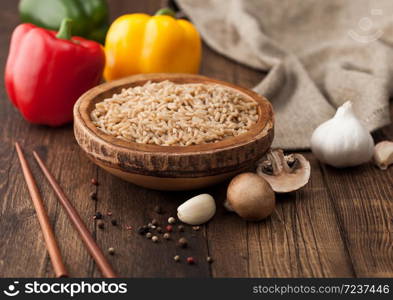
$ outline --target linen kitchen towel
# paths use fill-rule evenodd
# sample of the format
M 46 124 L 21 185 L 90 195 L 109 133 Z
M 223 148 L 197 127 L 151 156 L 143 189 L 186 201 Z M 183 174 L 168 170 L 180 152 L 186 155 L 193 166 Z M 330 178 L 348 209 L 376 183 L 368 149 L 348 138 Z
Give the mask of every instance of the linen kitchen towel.
M 288 149 L 309 149 L 309 140 L 314 129 L 324 121 L 332 117 L 337 107 L 350 99 L 353 103 L 356 114 L 371 131 L 390 123 L 389 99 L 393 89 L 393 0 L 213 0 L 176 0 L 180 7 L 198 27 L 206 43 L 218 52 L 247 66 L 268 72 L 267 76 L 253 89 L 272 101 L 276 118 L 275 140 L 273 146 Z

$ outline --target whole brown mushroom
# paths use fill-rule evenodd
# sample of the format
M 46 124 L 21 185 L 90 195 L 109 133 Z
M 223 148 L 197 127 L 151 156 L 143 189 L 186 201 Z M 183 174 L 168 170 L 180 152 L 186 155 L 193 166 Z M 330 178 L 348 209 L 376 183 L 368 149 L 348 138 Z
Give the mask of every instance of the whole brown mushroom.
M 275 194 L 268 182 L 261 177 L 254 173 L 243 173 L 233 178 L 228 187 L 227 192 L 227 201 L 225 205 L 227 209 L 235 211 L 239 216 L 247 220 L 254 221 L 259 221 L 269 216 L 274 211 L 275 205 Z

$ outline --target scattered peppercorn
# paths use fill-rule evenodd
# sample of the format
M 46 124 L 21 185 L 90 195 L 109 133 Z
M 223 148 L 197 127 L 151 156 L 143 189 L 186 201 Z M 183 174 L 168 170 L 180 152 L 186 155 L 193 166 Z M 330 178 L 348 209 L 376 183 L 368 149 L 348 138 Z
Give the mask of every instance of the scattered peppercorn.
M 97 200 L 97 192 L 94 191 L 90 193 L 89 196 L 92 200 Z
M 213 261 L 213 260 L 209 255 L 206 259 L 206 260 L 208 263 L 212 263 Z
M 173 217 L 169 217 L 168 219 L 168 223 L 171 224 L 172 224 L 176 223 L 176 219 Z
M 162 233 L 163 232 L 162 227 L 157 227 L 156 230 L 158 233 Z
M 111 222 L 111 223 L 113 226 L 117 226 L 117 220 L 116 219 L 112 219 Z
M 200 228 L 200 226 L 192 226 L 192 228 L 194 231 L 198 231 Z
M 96 178 L 92 178 L 91 181 L 92 184 L 94 185 L 98 185 L 98 182 Z
M 157 226 L 158 225 L 158 221 L 155 219 L 154 219 L 151 221 L 152 225 Z
M 149 230 L 147 226 L 142 226 L 138 228 L 137 232 L 142 235 L 144 235 L 149 232 Z
M 175 254 L 174 259 L 176 262 L 180 261 L 180 256 L 179 255 L 176 255 Z
M 167 240 L 170 239 L 170 234 L 168 233 L 164 233 L 163 238 Z
M 102 220 L 99 220 L 97 223 L 98 228 L 103 229 L 104 229 L 105 224 L 104 223 Z
M 112 212 L 111 211 L 107 211 L 107 216 L 112 216 Z
M 102 219 L 103 216 L 102 215 L 100 212 L 97 212 L 93 217 L 93 219 L 100 220 L 98 219 Z
M 172 225 L 168 225 L 165 227 L 166 231 L 171 232 L 173 231 L 173 226 Z
M 111 246 L 108 250 L 108 252 L 110 255 L 114 255 L 115 253 L 115 249 L 112 247 Z
M 152 238 L 151 238 L 154 243 L 156 243 L 158 241 L 158 237 L 156 236 L 152 236 Z
M 154 212 L 158 214 L 162 214 L 163 212 L 160 206 L 159 207 L 158 205 L 154 207 Z
M 191 265 L 191 264 L 195 264 L 195 259 L 192 257 L 187 257 L 186 259 L 187 263 Z
M 146 238 L 150 239 L 151 237 L 152 239 L 152 233 L 148 232 L 146 234 Z
M 128 225 L 126 225 L 125 228 L 127 230 L 132 230 L 132 226 Z
M 182 225 L 180 225 L 177 227 L 179 232 L 183 232 L 184 230 L 184 226 Z
M 183 248 L 186 248 L 188 244 L 188 242 L 186 238 L 183 237 L 178 240 L 178 245 Z

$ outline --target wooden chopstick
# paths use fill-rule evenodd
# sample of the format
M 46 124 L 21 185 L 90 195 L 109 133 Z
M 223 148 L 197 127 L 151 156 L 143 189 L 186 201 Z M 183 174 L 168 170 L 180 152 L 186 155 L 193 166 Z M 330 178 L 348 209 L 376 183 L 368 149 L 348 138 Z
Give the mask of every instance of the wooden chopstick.
M 52 228 L 41 197 L 35 180 L 33 176 L 27 161 L 25 157 L 19 144 L 16 141 L 15 145 L 17 152 L 24 176 L 30 194 L 34 205 L 37 216 L 44 238 L 46 245 L 53 267 L 56 278 L 64 277 L 68 277 L 68 273 L 62 259 L 61 253 L 59 248 Z
M 80 235 L 82 240 L 93 258 L 97 264 L 103 276 L 107 278 L 117 278 L 115 271 L 114 271 L 101 250 L 95 242 L 83 221 L 76 210 L 68 199 L 66 195 L 37 153 L 33 150 L 33 154 L 37 162 L 59 199 L 61 203 L 68 215 L 75 228 Z

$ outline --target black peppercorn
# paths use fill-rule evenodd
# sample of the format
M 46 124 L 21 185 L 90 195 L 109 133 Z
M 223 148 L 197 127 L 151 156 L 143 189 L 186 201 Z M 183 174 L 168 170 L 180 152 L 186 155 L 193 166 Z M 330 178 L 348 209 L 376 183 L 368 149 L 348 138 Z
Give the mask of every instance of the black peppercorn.
M 103 216 L 102 215 L 100 212 L 98 212 L 92 217 L 97 220 L 102 219 Z
M 178 245 L 182 248 L 186 248 L 188 244 L 188 242 L 186 238 L 183 237 L 178 240 Z
M 95 200 L 97 200 L 97 192 L 94 191 L 89 194 L 90 199 Z
M 146 226 L 143 226 L 139 227 L 137 231 L 140 235 L 144 235 L 149 232 L 149 228 Z
M 103 221 L 101 220 L 100 219 L 97 223 L 98 228 L 103 229 L 104 229 L 104 225 L 105 226 Z
M 158 214 L 162 214 L 163 212 L 160 206 L 159 207 L 158 205 L 154 207 L 154 212 Z
M 116 219 L 112 219 L 111 222 L 111 223 L 113 226 L 117 226 L 117 220 Z

